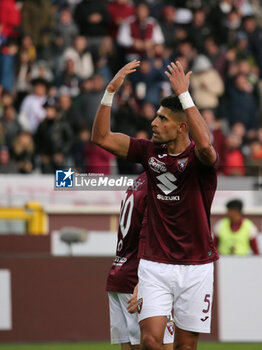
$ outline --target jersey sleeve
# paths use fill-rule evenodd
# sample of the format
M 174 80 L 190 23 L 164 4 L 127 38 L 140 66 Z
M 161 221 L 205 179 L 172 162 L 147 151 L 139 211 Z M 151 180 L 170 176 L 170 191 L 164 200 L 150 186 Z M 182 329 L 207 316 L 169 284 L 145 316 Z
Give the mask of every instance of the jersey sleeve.
M 150 148 L 152 145 L 152 141 L 144 139 L 138 139 L 130 137 L 130 143 L 127 158 L 127 160 L 134 162 L 143 164 L 144 165 L 146 161 L 148 152 Z

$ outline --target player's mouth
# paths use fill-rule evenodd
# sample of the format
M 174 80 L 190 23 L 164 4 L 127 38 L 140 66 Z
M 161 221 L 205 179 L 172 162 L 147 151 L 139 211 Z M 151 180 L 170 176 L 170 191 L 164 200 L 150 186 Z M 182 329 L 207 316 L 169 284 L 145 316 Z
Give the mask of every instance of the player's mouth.
M 158 137 L 159 135 L 159 133 L 155 130 L 153 128 L 152 133 L 153 131 L 153 137 Z

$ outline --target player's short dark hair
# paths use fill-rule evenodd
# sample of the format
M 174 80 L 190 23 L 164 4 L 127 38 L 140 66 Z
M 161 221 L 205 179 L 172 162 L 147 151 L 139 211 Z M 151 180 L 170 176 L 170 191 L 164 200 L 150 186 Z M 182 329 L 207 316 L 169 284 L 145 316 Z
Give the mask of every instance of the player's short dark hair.
M 174 112 L 184 112 L 184 111 L 178 97 L 176 95 L 172 95 L 170 96 L 164 97 L 160 102 L 160 104 L 161 106 L 169 109 Z
M 233 199 L 235 200 L 231 200 L 226 203 L 227 210 L 228 209 L 235 209 L 239 211 L 241 213 L 243 208 L 243 204 L 242 200 L 238 199 Z

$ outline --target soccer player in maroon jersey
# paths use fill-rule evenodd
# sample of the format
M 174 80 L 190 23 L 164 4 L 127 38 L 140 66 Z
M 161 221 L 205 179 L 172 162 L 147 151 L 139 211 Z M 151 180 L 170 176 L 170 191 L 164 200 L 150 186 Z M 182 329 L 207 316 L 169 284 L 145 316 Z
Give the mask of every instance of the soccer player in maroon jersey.
M 108 291 L 110 316 L 111 344 L 121 344 L 122 350 L 140 350 L 140 331 L 138 321 L 137 313 L 128 313 L 136 307 L 136 302 L 132 303 L 133 296 L 132 294 L 138 282 L 137 271 L 139 258 L 144 248 L 145 239 L 146 219 L 145 214 L 147 202 L 147 178 L 146 173 L 142 173 L 134 182 L 133 186 L 128 188 L 122 201 L 120 214 L 116 255 L 114 262 L 108 274 L 106 289 Z M 163 341 L 165 350 L 172 350 L 173 346 L 174 331 L 173 320 L 168 320 Z
M 210 209 L 216 188 L 216 165 L 217 155 L 212 145 L 208 128 L 197 108 L 194 104 L 188 91 L 191 72 L 185 74 L 179 62 L 168 64 L 166 75 L 176 96 L 164 98 L 152 123 L 153 140 L 135 139 L 123 134 L 112 133 L 110 129 L 110 115 L 113 95 L 122 84 L 126 76 L 136 71 L 141 62 L 134 60 L 123 67 L 115 76 L 109 84 L 97 112 L 92 131 L 92 141 L 120 157 L 143 164 L 148 177 L 148 224 L 147 237 L 144 252 L 139 264 L 138 304 L 142 349 L 160 350 L 167 318 L 174 306 L 175 336 L 174 349 L 196 350 L 199 333 L 210 333 L 211 308 L 213 291 L 213 263 L 218 257 L 210 232 Z

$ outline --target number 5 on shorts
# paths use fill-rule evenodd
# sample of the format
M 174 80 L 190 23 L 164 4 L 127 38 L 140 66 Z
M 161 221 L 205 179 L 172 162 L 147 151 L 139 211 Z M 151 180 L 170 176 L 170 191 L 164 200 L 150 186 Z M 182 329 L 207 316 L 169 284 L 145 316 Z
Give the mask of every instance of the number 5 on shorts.
M 208 303 L 207 304 L 207 308 L 202 310 L 203 313 L 208 313 L 210 308 L 211 303 L 210 300 L 211 295 L 210 294 L 206 294 L 204 300 L 204 302 Z

